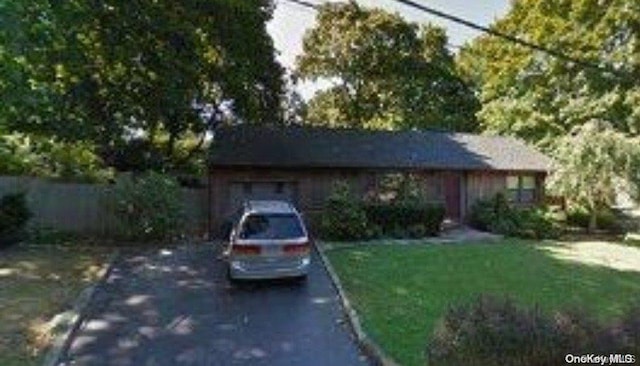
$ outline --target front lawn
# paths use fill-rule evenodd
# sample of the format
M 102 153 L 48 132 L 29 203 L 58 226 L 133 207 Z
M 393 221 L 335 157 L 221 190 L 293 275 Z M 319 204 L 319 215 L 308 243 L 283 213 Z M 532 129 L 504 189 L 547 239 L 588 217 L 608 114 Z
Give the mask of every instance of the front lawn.
M 42 363 L 43 352 L 50 343 L 52 334 L 51 321 L 56 314 L 69 309 L 83 288 L 96 279 L 110 252 L 107 248 L 79 246 L 17 245 L 9 248 L 0 249 L 0 365 L 7 366 L 38 365 Z
M 546 244 L 512 240 L 483 244 L 419 245 L 407 246 L 373 245 L 335 246 L 327 253 L 360 317 L 366 332 L 391 356 L 403 365 L 424 365 L 423 354 L 435 323 L 442 316 L 449 305 L 471 301 L 481 294 L 507 295 L 519 302 L 527 304 L 538 304 L 546 311 L 558 310 L 576 304 L 606 320 L 621 314 L 633 300 L 640 299 L 640 249 L 605 243 L 580 243 Z

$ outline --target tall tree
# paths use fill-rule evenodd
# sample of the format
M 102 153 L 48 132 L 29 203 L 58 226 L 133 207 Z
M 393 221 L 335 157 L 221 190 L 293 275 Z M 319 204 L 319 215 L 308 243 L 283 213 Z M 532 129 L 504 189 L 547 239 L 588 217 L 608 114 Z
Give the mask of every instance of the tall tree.
M 172 158 L 181 138 L 199 136 L 195 149 L 202 147 L 207 131 L 227 114 L 247 122 L 276 122 L 281 118 L 282 68 L 275 62 L 273 45 L 265 26 L 272 14 L 272 2 L 268 0 L 237 0 L 133 1 L 111 0 L 100 1 L 0 0 L 0 96 L 3 102 L 0 111 L 0 124 L 5 130 L 52 136 L 62 141 L 83 141 L 93 143 L 109 163 L 118 151 L 132 139 L 143 140 L 150 146 L 160 146 L 164 160 Z
M 586 208 L 590 216 L 589 229 L 593 230 L 597 228 L 597 215 L 599 211 L 612 205 L 617 192 L 624 189 L 636 196 L 639 188 L 638 164 L 640 155 L 640 141 L 636 139 L 630 139 L 622 133 L 615 131 L 609 123 L 597 120 L 592 120 L 573 128 L 570 134 L 561 138 L 555 150 L 556 165 L 550 180 L 549 188 L 555 193 L 566 198 L 570 204 Z
M 397 14 L 391 14 L 380 9 L 363 9 L 354 2 L 329 4 L 320 6 L 317 17 L 317 25 L 304 36 L 304 53 L 297 59 L 297 71 L 300 78 L 314 80 L 322 79 L 332 81 L 332 86 L 319 92 L 309 103 L 307 119 L 310 123 L 334 126 L 350 126 L 388 129 L 422 127 L 442 128 L 467 131 L 475 128 L 474 114 L 478 107 L 477 100 L 464 82 L 458 77 L 452 55 L 447 48 L 447 37 L 442 29 L 434 26 L 419 27 L 405 20 Z
M 496 133 L 516 135 L 544 147 L 551 147 L 555 139 L 568 133 L 575 127 L 594 119 L 607 120 L 616 130 L 633 135 L 640 134 L 640 53 L 640 2 L 628 0 L 613 0 L 605 2 L 593 0 L 516 0 L 508 14 L 493 25 L 495 29 L 563 53 L 568 56 L 599 67 L 592 67 L 558 58 L 493 36 L 481 36 L 461 51 L 457 62 L 464 73 L 477 88 L 483 106 L 478 115 L 483 129 Z

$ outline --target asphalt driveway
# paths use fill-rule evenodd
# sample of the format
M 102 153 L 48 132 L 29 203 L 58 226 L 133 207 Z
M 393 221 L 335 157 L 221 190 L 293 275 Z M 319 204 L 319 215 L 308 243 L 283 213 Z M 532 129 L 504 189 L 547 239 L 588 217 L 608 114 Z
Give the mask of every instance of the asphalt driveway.
M 274 281 L 233 285 L 226 280 L 222 263 L 216 259 L 216 250 L 213 245 L 160 250 L 156 249 L 121 256 L 107 280 L 97 291 L 90 303 L 87 318 L 72 340 L 69 350 L 63 357 L 62 365 L 353 365 L 369 364 L 358 351 L 340 307 L 335 290 L 317 255 L 313 259 L 313 265 L 307 282 L 302 284 L 288 281 Z

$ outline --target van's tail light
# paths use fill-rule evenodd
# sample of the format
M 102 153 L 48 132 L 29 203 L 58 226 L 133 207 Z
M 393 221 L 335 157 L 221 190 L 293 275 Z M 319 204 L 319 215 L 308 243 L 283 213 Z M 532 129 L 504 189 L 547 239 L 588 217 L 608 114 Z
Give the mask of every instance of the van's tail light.
M 232 248 L 232 254 L 239 255 L 259 255 L 261 252 L 261 246 L 257 245 L 233 245 Z
M 288 244 L 284 246 L 283 250 L 285 254 L 298 255 L 304 254 L 308 254 L 310 251 L 310 245 L 309 241 L 304 243 L 292 244 Z

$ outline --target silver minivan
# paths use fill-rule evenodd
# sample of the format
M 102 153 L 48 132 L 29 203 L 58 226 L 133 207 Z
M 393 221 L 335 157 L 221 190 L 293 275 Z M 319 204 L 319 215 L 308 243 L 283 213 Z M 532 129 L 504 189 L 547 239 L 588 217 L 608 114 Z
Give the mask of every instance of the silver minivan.
M 283 201 L 267 201 L 253 200 L 245 202 L 230 223 L 231 229 L 223 254 L 228 264 L 228 272 L 230 279 L 266 279 L 288 277 L 306 278 L 309 269 L 311 257 L 311 242 L 301 216 L 291 203 Z

